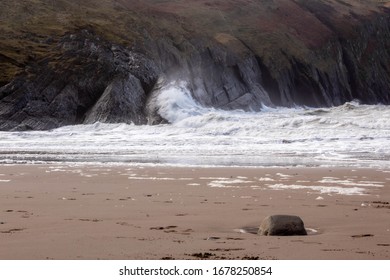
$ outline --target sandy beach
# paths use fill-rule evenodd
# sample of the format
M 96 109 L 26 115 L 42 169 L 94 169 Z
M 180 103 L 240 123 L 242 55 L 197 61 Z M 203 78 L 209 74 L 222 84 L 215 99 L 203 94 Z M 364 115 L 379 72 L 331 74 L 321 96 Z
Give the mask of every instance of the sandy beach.
M 29 165 L 1 165 L 0 173 L 0 259 L 20 260 L 25 259 L 229 259 L 301 259 L 305 260 L 340 259 L 390 259 L 390 170 L 327 168 L 196 168 L 107 166 Z M 288 214 L 301 216 L 309 233 L 309 236 L 275 237 L 261 236 L 254 234 L 263 219 L 271 214 Z

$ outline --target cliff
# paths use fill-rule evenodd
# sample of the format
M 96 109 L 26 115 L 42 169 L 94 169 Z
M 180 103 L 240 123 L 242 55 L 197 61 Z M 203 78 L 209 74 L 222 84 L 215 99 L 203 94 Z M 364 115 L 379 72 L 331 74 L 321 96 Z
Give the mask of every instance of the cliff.
M 0 130 L 50 129 L 65 125 L 97 122 L 120 122 L 140 124 L 165 122 L 158 114 L 159 105 L 155 101 L 164 86 L 172 81 L 185 81 L 194 99 L 202 105 L 225 109 L 260 110 L 265 106 L 334 106 L 355 99 L 367 104 L 390 104 L 390 1 L 319 0 L 315 1 L 291 0 L 239 0 L 233 1 L 211 0 L 207 1 L 105 0 L 91 1 L 61 0 L 38 0 L 34 1 L 4 1 L 0 3 Z

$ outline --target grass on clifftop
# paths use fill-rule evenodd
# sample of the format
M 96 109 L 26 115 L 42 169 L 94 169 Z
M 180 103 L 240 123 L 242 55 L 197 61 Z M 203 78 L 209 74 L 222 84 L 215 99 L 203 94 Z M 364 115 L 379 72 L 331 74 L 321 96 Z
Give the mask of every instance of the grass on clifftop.
M 267 62 L 277 68 L 283 66 L 282 52 L 288 55 L 305 58 L 310 50 L 323 46 L 334 34 L 332 26 L 337 26 L 343 35 L 353 31 L 360 18 L 368 17 L 372 14 L 380 11 L 382 6 L 390 7 L 389 1 L 367 0 L 316 0 L 310 1 L 298 0 L 158 0 L 19 0 L 17 1 L 0 1 L 0 86 L 10 81 L 21 68 L 30 61 L 50 55 L 57 38 L 67 32 L 87 27 L 92 29 L 107 40 L 130 46 L 144 37 L 146 31 L 151 37 L 168 36 L 180 42 L 181 38 L 197 35 L 218 38 L 230 48 L 240 51 L 238 41 L 243 43 Z M 235 40 L 224 40 L 231 37 Z

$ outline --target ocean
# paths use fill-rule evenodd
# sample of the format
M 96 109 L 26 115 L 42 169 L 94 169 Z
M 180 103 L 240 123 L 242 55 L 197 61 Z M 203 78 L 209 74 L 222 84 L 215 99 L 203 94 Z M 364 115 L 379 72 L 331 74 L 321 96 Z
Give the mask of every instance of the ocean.
M 118 164 L 180 166 L 245 166 L 258 167 L 297 166 L 303 167 L 320 166 L 390 168 L 390 106 L 380 105 L 361 105 L 357 102 L 350 102 L 338 107 L 326 108 L 309 108 L 305 107 L 287 108 L 264 108 L 259 112 L 229 111 L 203 107 L 192 98 L 184 83 L 175 83 L 166 87 L 158 97 L 159 112 L 170 124 L 136 126 L 129 124 L 111 124 L 97 123 L 90 125 L 82 125 L 68 126 L 48 131 L 0 132 L 0 164 L 29 163 L 41 163 Z

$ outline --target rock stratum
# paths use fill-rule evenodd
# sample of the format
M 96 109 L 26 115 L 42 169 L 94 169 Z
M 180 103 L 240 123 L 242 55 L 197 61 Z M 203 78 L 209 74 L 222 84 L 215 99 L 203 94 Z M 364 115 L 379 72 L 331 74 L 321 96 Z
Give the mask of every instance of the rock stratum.
M 321 107 L 336 106 L 355 99 L 365 104 L 390 103 L 390 1 L 354 0 L 204 0 L 199 1 L 115 0 L 80 1 L 74 0 L 22 0 L 18 1 L 1 1 L 0 9 L 0 130 L 45 130 L 67 125 L 100 122 L 116 123 L 157 124 L 165 121 L 159 114 L 159 104 L 155 101 L 164 86 L 173 81 L 185 81 L 192 96 L 200 105 L 224 109 L 260 110 L 265 106 L 304 106 Z

